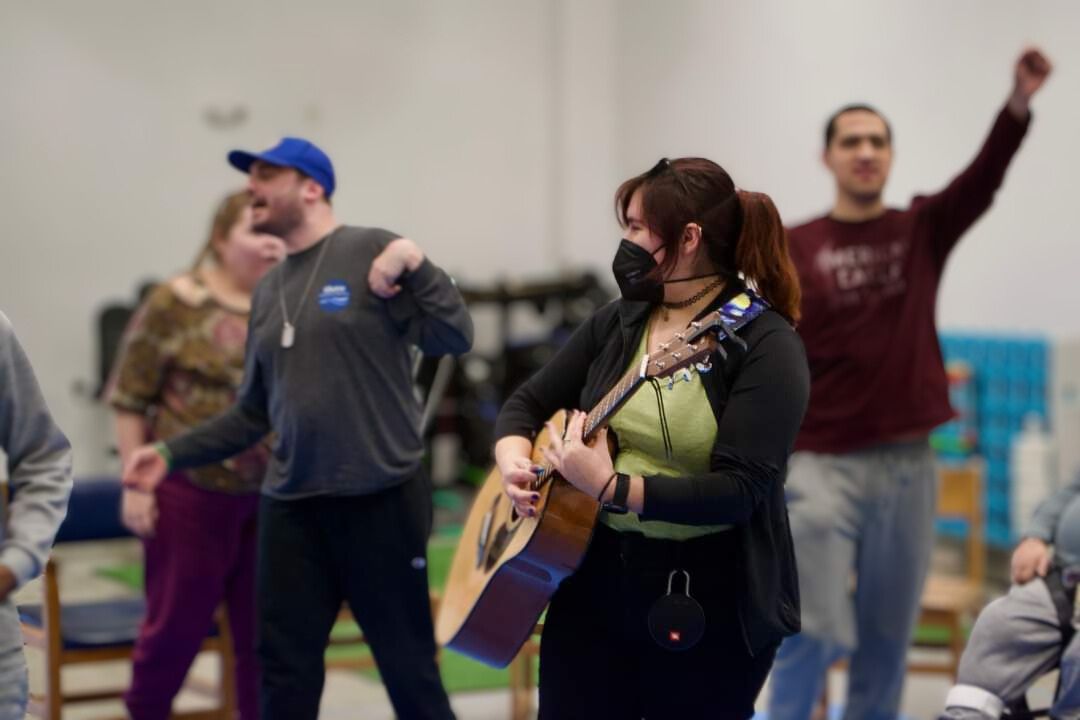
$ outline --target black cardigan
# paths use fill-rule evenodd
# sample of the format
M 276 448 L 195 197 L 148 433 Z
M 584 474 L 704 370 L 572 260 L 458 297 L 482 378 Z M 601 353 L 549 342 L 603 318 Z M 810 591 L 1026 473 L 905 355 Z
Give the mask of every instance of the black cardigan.
M 784 496 L 786 465 L 809 398 L 809 373 L 801 340 L 784 318 L 770 308 L 736 334 L 746 343 L 746 349 L 729 339 L 722 342 L 728 358 L 713 356 L 713 371 L 701 376 L 718 425 L 708 474 L 686 477 L 654 476 L 645 477 L 643 518 L 696 525 L 732 523 L 739 542 L 740 620 L 749 651 L 753 653 L 800 629 L 797 573 Z M 534 438 L 544 422 L 559 409 L 591 409 L 624 373 L 639 346 L 651 308 L 650 304 L 617 300 L 603 307 L 577 329 L 557 354 L 506 401 L 497 419 L 496 438 L 514 435 Z M 715 309 L 742 289 L 730 287 L 705 312 Z

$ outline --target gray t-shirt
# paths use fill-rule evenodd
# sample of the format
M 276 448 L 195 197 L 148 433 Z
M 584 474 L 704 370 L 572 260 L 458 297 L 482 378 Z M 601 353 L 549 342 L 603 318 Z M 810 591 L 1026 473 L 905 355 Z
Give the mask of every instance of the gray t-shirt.
M 417 471 L 424 450 L 418 428 L 421 410 L 413 392 L 410 347 L 417 346 L 425 355 L 462 354 L 471 348 L 473 326 L 461 296 L 449 276 L 426 259 L 416 271 L 400 278 L 401 293 L 386 301 L 369 292 L 367 277 L 373 260 L 397 235 L 386 230 L 341 226 L 312 247 L 290 256 L 265 276 L 253 295 L 243 383 L 235 405 L 222 415 L 167 443 L 176 468 L 219 462 L 274 431 L 273 454 L 262 491 L 281 500 L 323 495 L 356 495 L 372 493 L 399 484 Z M 295 334 L 291 348 L 282 347 L 282 294 Z

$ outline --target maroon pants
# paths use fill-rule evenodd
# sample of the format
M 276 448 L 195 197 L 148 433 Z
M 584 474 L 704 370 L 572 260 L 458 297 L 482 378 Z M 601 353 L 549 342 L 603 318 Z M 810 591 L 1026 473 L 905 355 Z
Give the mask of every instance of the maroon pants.
M 255 654 L 255 597 L 254 586 L 257 495 L 237 496 L 204 490 L 190 483 L 183 475 L 170 475 L 157 489 L 159 515 L 155 536 L 145 542 L 145 583 L 147 610 L 133 654 L 133 678 L 124 700 L 133 720 L 167 720 L 175 697 L 203 640 L 212 626 L 214 610 L 224 601 L 233 635 L 236 661 L 236 693 L 241 720 L 258 719 L 258 669 Z

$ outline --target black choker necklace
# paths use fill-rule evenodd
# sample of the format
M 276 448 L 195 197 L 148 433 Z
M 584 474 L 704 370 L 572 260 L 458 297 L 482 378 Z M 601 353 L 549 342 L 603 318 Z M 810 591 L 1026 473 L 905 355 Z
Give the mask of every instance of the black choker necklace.
M 661 311 L 664 322 L 669 319 L 669 309 L 680 309 L 692 306 L 718 287 L 722 285 L 723 281 L 723 277 L 718 277 L 717 279 L 689 298 L 679 301 L 674 301 L 670 302 L 666 301 L 661 302 Z
M 684 300 L 671 302 L 665 301 L 661 303 L 663 307 L 670 309 L 681 309 L 691 306 L 702 299 L 710 292 L 722 284 L 723 278 L 718 278 L 690 297 Z

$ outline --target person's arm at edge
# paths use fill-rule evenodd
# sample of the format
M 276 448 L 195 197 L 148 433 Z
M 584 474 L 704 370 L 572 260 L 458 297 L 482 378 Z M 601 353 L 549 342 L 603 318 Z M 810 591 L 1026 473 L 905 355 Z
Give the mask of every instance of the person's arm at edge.
M 64 518 L 72 485 L 72 460 L 70 444 L 49 413 L 36 378 L 7 318 L 0 312 L 0 388 L 4 388 L 5 397 L 0 398 L 0 443 L 7 456 L 11 501 L 8 510 L 7 530 L 0 545 L 0 599 L 41 573 L 57 531 Z
M 1023 536 L 1036 538 L 1048 543 L 1053 543 L 1056 527 L 1067 505 L 1080 494 L 1080 472 L 1071 482 L 1044 499 L 1036 508 L 1025 529 Z

